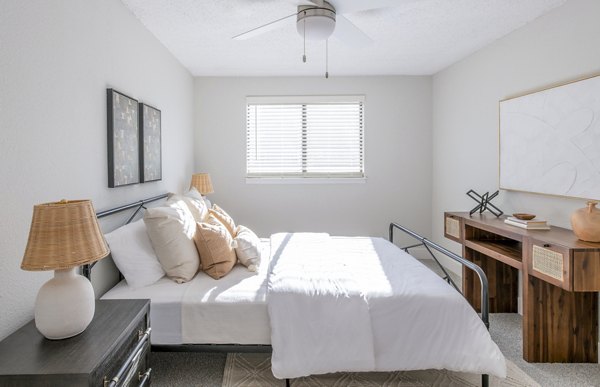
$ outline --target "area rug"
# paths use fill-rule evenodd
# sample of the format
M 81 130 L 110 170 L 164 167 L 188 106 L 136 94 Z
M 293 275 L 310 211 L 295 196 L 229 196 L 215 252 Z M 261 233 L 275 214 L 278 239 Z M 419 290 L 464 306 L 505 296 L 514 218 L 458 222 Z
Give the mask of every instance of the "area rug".
M 382 372 L 360 373 L 339 373 L 304 377 L 291 380 L 291 387 L 413 387 L 422 386 L 459 387 L 475 387 L 481 385 L 481 376 L 477 375 L 453 372 L 442 370 L 427 370 L 423 371 Z M 276 379 L 271 372 L 271 362 L 269 354 L 237 353 L 230 353 L 227 357 L 224 371 L 222 387 L 280 387 L 285 386 L 285 381 Z M 507 360 L 508 375 L 506 379 L 490 377 L 490 387 L 496 387 L 504 386 L 511 387 L 540 387 L 537 383 L 513 363 Z

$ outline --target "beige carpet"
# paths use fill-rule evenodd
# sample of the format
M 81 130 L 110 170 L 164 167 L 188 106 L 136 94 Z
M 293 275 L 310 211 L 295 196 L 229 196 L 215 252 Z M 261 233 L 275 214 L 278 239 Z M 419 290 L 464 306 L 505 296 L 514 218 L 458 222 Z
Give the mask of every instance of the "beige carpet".
M 356 373 L 342 373 L 311 376 L 291 380 L 291 386 L 296 387 L 406 387 L 420 386 L 468 387 L 481 385 L 481 376 L 440 370 L 419 371 Z M 285 386 L 285 381 L 275 379 L 270 370 L 271 363 L 269 354 L 232 353 L 228 354 L 224 371 L 222 387 L 258 387 Z M 506 379 L 490 377 L 490 386 L 494 387 L 505 386 L 509 387 L 524 386 L 531 387 L 539 385 L 513 363 L 507 360 L 508 375 Z

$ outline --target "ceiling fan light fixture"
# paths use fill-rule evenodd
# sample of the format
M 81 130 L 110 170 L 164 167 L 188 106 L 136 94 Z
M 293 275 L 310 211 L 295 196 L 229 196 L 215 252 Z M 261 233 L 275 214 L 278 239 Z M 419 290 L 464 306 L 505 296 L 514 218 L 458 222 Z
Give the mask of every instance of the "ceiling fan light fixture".
M 297 20 L 297 32 L 307 40 L 320 41 L 328 39 L 332 34 L 335 28 L 335 8 L 325 1 L 323 7 L 309 6 L 299 6 Z

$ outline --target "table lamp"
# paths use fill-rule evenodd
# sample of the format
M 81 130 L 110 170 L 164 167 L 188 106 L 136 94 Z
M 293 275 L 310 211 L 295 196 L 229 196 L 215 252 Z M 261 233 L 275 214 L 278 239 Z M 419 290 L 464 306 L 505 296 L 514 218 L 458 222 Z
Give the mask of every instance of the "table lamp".
M 195 187 L 199 191 L 201 195 L 205 196 L 206 195 L 214 192 L 209 173 L 198 173 L 192 175 L 190 187 Z
M 24 271 L 55 270 L 54 276 L 40 288 L 35 303 L 35 323 L 38 330 L 48 339 L 64 339 L 77 335 L 85 330 L 94 316 L 95 305 L 94 292 L 90 281 L 75 272 L 78 266 L 99 260 L 108 255 L 109 250 L 99 226 L 95 212 L 90 200 L 63 201 L 35 205 L 27 244 L 21 267 Z

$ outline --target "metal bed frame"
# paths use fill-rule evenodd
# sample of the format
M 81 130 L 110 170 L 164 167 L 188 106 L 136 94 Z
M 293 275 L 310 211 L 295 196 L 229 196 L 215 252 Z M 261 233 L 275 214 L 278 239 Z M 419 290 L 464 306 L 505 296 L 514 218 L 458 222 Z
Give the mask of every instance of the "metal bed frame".
M 408 253 L 411 248 L 423 246 L 428 252 L 440 268 L 444 274 L 444 279 L 460 293 L 463 294 L 434 254 L 432 249 L 437 251 L 475 272 L 481 282 L 481 320 L 489 331 L 489 307 L 488 280 L 483 270 L 477 265 L 406 228 L 392 221 L 389 226 L 389 241 L 394 244 L 394 230 L 397 229 L 419 241 L 419 243 L 399 248 Z M 269 353 L 273 351 L 271 345 L 235 344 L 183 344 L 179 345 L 152 345 L 151 350 L 159 352 L 216 352 L 225 353 L 234 352 L 257 353 Z M 159 195 L 96 213 L 98 218 L 102 218 L 131 209 L 135 209 L 133 213 L 124 224 L 129 224 L 141 210 L 146 208 L 145 205 L 168 197 L 168 193 Z M 82 265 L 82 274 L 91 281 L 91 270 L 96 263 Z M 482 387 L 489 387 L 489 375 L 482 374 Z M 286 386 L 290 387 L 290 381 L 286 378 Z

